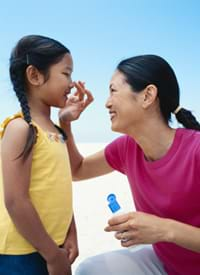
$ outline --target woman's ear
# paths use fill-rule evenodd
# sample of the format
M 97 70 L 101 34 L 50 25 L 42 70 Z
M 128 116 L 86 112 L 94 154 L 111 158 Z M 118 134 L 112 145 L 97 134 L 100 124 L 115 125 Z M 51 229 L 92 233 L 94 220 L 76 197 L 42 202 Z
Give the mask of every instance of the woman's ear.
M 143 108 L 147 108 L 153 104 L 157 98 L 158 93 L 157 88 L 155 85 L 151 84 L 149 85 L 144 89 L 143 94 Z
M 43 84 L 44 82 L 44 78 L 43 74 L 41 74 L 37 68 L 32 65 L 29 65 L 26 69 L 26 77 L 29 84 L 33 86 L 39 86 Z

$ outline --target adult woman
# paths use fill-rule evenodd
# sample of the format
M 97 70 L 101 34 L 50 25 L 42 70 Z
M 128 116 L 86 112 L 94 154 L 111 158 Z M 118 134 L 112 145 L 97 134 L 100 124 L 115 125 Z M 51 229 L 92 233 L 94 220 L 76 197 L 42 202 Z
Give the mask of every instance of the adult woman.
M 117 170 L 127 175 L 137 211 L 133 213 L 128 213 L 111 219 L 105 231 L 116 231 L 115 237 L 121 240 L 122 246 L 126 247 L 136 244 L 152 244 L 152 248 L 145 248 L 133 253 L 127 251 L 113 252 L 94 257 L 81 264 L 76 274 L 84 275 L 109 274 L 168 274 L 173 275 L 178 274 L 185 275 L 191 274 L 195 275 L 200 274 L 200 211 L 199 196 L 200 184 L 199 180 L 200 156 L 200 126 L 189 110 L 179 107 L 179 89 L 176 77 L 171 67 L 163 58 L 153 55 L 143 55 L 124 60 L 118 65 L 110 83 L 110 95 L 106 104 L 111 118 L 112 130 L 125 134 L 107 146 L 104 150 L 86 158 L 82 157 L 76 149 L 70 129 L 70 124 L 65 124 L 65 129 L 68 133 L 68 147 L 74 180 L 90 178 Z M 177 119 L 185 128 L 172 129 L 168 123 L 173 112 Z M 63 121 L 67 121 L 67 109 L 60 114 Z M 79 90 L 84 94 L 84 86 L 80 84 Z

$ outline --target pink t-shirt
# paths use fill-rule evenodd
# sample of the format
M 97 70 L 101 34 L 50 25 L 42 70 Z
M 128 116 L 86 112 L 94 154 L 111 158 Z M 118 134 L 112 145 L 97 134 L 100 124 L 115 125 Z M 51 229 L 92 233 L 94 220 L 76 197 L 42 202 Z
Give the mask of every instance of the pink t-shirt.
M 118 138 L 106 147 L 105 152 L 106 159 L 112 168 L 119 171 L 127 176 L 129 181 L 130 186 L 135 204 L 137 210 L 156 215 L 160 217 L 169 218 L 198 227 L 200 227 L 200 132 L 181 128 L 176 130 L 175 137 L 173 143 L 165 156 L 158 160 L 150 162 L 145 159 L 143 152 L 134 140 L 130 137 L 125 135 Z M 156 253 L 163 263 L 168 274 L 173 275 L 200 275 L 200 253 L 193 252 L 178 246 L 172 243 L 162 242 L 153 245 Z

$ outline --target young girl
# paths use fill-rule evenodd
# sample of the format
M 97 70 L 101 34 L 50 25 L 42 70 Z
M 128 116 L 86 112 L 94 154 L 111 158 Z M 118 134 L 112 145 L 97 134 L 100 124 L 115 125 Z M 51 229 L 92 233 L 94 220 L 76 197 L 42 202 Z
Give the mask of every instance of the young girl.
M 125 134 L 110 143 L 104 150 L 85 158 L 80 155 L 73 141 L 73 136 L 70 131 L 69 112 L 67 108 L 60 113 L 63 125 L 68 134 L 68 146 L 73 178 L 79 180 L 99 176 L 117 170 L 127 176 L 137 211 L 129 213 L 110 219 L 105 230 L 109 232 L 113 231 L 123 247 L 127 247 L 137 244 L 151 244 L 137 251 L 122 250 L 105 253 L 85 260 L 77 270 L 76 275 L 131 275 L 135 274 L 140 275 L 152 274 L 157 275 L 200 275 L 200 205 L 199 201 L 200 187 L 200 125 L 190 111 L 179 106 L 179 86 L 174 72 L 171 67 L 163 58 L 153 55 L 143 55 L 126 59 L 119 63 L 110 83 L 110 94 L 106 104 L 110 115 L 112 130 Z M 172 129 L 169 124 L 172 112 L 185 128 Z M 78 117 L 79 111 L 75 112 L 74 105 L 74 114 Z M 82 84 L 82 92 L 84 95 L 84 88 Z
M 10 62 L 10 76 L 14 90 L 21 106 L 21 112 L 5 120 L 1 127 L 1 153 L 0 200 L 0 275 L 16 275 L 20 274 L 35 275 L 62 275 L 71 274 L 71 266 L 78 253 L 75 223 L 73 218 L 71 176 L 67 150 L 65 143 L 66 136 L 59 127 L 54 125 L 50 118 L 50 107 L 64 107 L 71 88 L 77 84 L 72 82 L 71 77 L 73 66 L 72 58 L 69 50 L 59 42 L 43 36 L 31 35 L 23 38 L 18 42 L 11 55 Z

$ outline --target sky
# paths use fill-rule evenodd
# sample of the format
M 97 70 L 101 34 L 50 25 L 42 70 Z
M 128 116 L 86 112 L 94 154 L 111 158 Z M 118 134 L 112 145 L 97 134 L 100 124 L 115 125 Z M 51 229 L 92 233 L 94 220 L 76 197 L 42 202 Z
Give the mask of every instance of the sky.
M 109 0 L 93 0 L 75 1 L 59 0 L 53 1 L 39 0 L 29 1 L 21 0 L 15 1 L 8 0 L 1 2 L 0 17 L 0 32 L 1 36 L 0 49 L 0 121 L 19 110 L 19 105 L 12 88 L 9 78 L 9 58 L 11 50 L 22 36 L 30 34 L 38 34 L 48 36 L 58 40 L 70 49 L 74 62 L 74 71 L 72 77 L 75 81 L 80 80 L 84 81 L 89 90 L 93 93 L 95 100 L 81 116 L 79 120 L 73 123 L 73 131 L 77 142 L 110 142 L 120 134 L 111 132 L 109 116 L 104 104 L 109 94 L 109 81 L 117 65 L 122 59 L 141 54 L 157 54 L 166 59 L 174 69 L 178 79 L 181 91 L 181 105 L 193 111 L 197 118 L 200 119 L 200 90 L 199 86 L 200 72 L 199 66 L 200 62 L 200 18 L 199 14 L 200 6 L 200 1 L 196 0 Z M 52 116 L 53 120 L 57 121 L 57 110 L 53 110 Z

